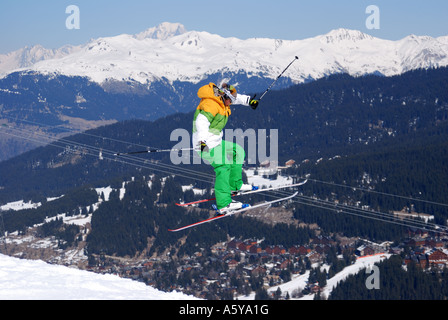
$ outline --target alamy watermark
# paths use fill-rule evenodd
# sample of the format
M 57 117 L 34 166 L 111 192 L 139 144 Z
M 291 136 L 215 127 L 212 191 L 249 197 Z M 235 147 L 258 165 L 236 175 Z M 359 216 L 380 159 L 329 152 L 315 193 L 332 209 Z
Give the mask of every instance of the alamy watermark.
M 75 29 L 79 30 L 80 28 L 80 10 L 78 6 L 74 5 L 70 5 L 66 7 L 66 9 L 65 13 L 70 15 L 66 18 L 65 24 L 67 29 L 71 30 Z
M 65 24 L 67 29 L 71 30 L 75 29 L 80 30 L 80 8 L 76 5 L 70 5 L 66 7 L 65 13 L 70 15 L 66 19 Z M 375 29 L 380 29 L 380 10 L 378 6 L 374 5 L 370 5 L 366 7 L 365 13 L 370 15 L 366 18 L 365 24 L 366 28 L 370 30 Z
M 244 131 L 241 129 L 224 129 L 224 140 L 235 143 L 242 147 L 246 150 L 246 158 L 247 164 L 254 165 L 261 163 L 267 163 L 269 168 L 273 168 L 277 166 L 278 162 L 278 129 L 272 129 L 268 130 L 264 129 L 248 129 Z M 176 129 L 171 132 L 170 140 L 178 142 L 172 149 L 170 156 L 171 162 L 176 165 L 181 164 L 201 164 L 202 160 L 197 152 L 193 152 L 193 156 L 191 156 L 191 149 L 192 139 L 189 131 L 182 129 Z M 226 163 L 231 160 L 227 158 Z
M 370 30 L 375 29 L 380 29 L 380 10 L 378 6 L 374 5 L 369 5 L 366 9 L 365 13 L 370 15 L 366 18 L 365 24 L 366 28 Z
M 380 289 L 380 272 L 379 267 L 375 265 L 372 265 L 366 268 L 366 274 L 369 274 L 365 282 L 366 288 L 369 290 L 376 289 Z

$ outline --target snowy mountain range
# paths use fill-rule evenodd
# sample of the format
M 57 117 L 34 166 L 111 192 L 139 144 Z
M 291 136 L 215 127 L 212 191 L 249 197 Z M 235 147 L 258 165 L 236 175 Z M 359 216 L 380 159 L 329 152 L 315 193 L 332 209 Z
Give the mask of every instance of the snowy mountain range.
M 187 31 L 182 24 L 166 22 L 135 35 L 124 34 L 113 37 L 95 39 L 84 45 L 78 46 L 66 46 L 56 50 L 51 50 L 38 46 L 24 48 L 6 55 L 0 55 L 0 78 L 15 71 L 32 71 L 48 75 L 84 76 L 100 84 L 107 80 L 130 81 L 147 84 L 163 79 L 170 82 L 179 81 L 197 83 L 216 73 L 224 74 L 244 72 L 250 77 L 275 78 L 294 57 L 298 56 L 299 60 L 283 75 L 294 82 L 299 83 L 337 73 L 346 73 L 356 76 L 373 73 L 388 76 L 396 75 L 414 69 L 448 66 L 448 36 L 435 38 L 411 35 L 397 41 L 376 38 L 356 30 L 338 29 L 323 35 L 301 40 L 285 40 L 261 38 L 253 38 L 245 40 L 234 38 L 226 38 L 206 32 Z
M 58 49 L 47 49 L 40 45 L 36 45 L 31 47 L 25 47 L 7 54 L 0 55 L 0 76 L 7 74 L 16 69 L 24 68 L 28 68 L 36 63 L 44 60 L 57 59 L 79 51 L 83 46 L 73 46 L 67 45 L 62 47 Z

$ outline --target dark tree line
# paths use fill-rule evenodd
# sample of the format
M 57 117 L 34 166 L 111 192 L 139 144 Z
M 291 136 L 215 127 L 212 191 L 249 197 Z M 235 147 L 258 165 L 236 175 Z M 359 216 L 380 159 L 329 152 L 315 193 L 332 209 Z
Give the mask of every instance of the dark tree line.
M 369 289 L 366 285 L 366 281 L 369 274 L 362 270 L 355 275 L 350 275 L 333 290 L 328 300 L 446 300 L 448 297 L 448 270 L 445 269 L 441 272 L 428 272 L 413 263 L 408 264 L 405 271 L 403 267 L 403 259 L 399 256 L 394 256 L 389 259 L 377 264 L 379 271 L 379 289 Z

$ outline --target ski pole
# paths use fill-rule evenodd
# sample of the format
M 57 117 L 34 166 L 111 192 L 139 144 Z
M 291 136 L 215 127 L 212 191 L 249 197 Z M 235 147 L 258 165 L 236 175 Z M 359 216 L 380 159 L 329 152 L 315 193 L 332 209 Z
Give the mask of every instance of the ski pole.
M 197 150 L 193 148 L 186 148 L 184 149 L 157 149 L 143 150 L 139 151 L 127 152 L 115 153 L 114 156 L 129 155 L 141 154 L 150 153 L 155 153 L 177 151 L 186 151 Z
M 289 63 L 288 65 L 280 74 L 266 90 L 261 96 L 258 100 L 261 101 L 263 98 L 270 90 L 281 77 L 286 71 L 295 61 L 299 59 L 298 56 L 295 56 L 294 60 Z M 255 94 L 252 99 L 253 99 L 257 96 Z

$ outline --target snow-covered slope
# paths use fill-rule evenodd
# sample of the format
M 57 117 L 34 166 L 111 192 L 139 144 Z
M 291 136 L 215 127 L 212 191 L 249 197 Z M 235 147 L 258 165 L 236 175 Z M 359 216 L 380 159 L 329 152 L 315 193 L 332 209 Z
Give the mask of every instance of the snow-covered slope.
M 113 275 L 103 275 L 57 265 L 51 265 L 41 261 L 23 260 L 2 255 L 0 255 L 0 300 L 105 300 L 190 300 L 195 298 L 178 292 L 168 293 L 157 290 L 142 283 L 128 279 L 124 279 Z
M 294 41 L 262 38 L 255 38 L 244 40 L 233 38 L 226 38 L 206 32 L 188 31 L 180 24 L 165 23 L 135 35 L 122 34 L 118 36 L 94 40 L 62 58 L 51 57 L 21 70 L 33 70 L 41 73 L 85 76 L 100 84 L 107 79 L 124 80 L 134 80 L 145 84 L 164 77 L 170 81 L 180 80 L 196 83 L 211 74 L 242 71 L 252 76 L 275 78 L 296 55 L 301 58 L 284 75 L 297 82 L 302 82 L 308 79 L 316 79 L 330 74 L 346 72 L 352 75 L 360 75 L 372 73 L 380 73 L 387 76 L 395 75 L 412 69 L 444 66 L 448 65 L 448 44 L 447 37 L 436 38 L 411 35 L 399 41 L 394 41 L 379 39 L 355 30 L 337 29 L 326 34 L 307 39 Z M 6 70 L 12 71 L 17 66 L 9 65 L 0 58 L 0 74 Z
M 384 260 L 390 258 L 391 254 L 379 254 L 375 255 L 358 258 L 355 263 L 345 268 L 331 278 L 327 280 L 327 285 L 323 288 L 322 293 L 324 297 L 328 298 L 335 287 L 337 287 L 338 283 L 345 280 L 348 276 L 356 274 L 360 272 L 366 272 L 365 270 L 370 268 L 375 264 Z M 283 284 L 268 289 L 268 292 L 273 293 L 279 288 L 285 296 L 288 291 L 290 296 L 293 296 L 294 291 L 298 290 L 299 291 L 303 290 L 309 283 L 309 270 L 305 274 L 293 276 L 292 280 Z M 251 293 L 250 295 L 237 297 L 240 300 L 253 300 L 255 297 L 255 293 Z M 311 300 L 314 298 L 314 294 L 310 294 L 302 297 L 298 300 Z M 371 274 L 369 273 L 366 278 Z M 323 270 L 326 267 L 322 267 Z

